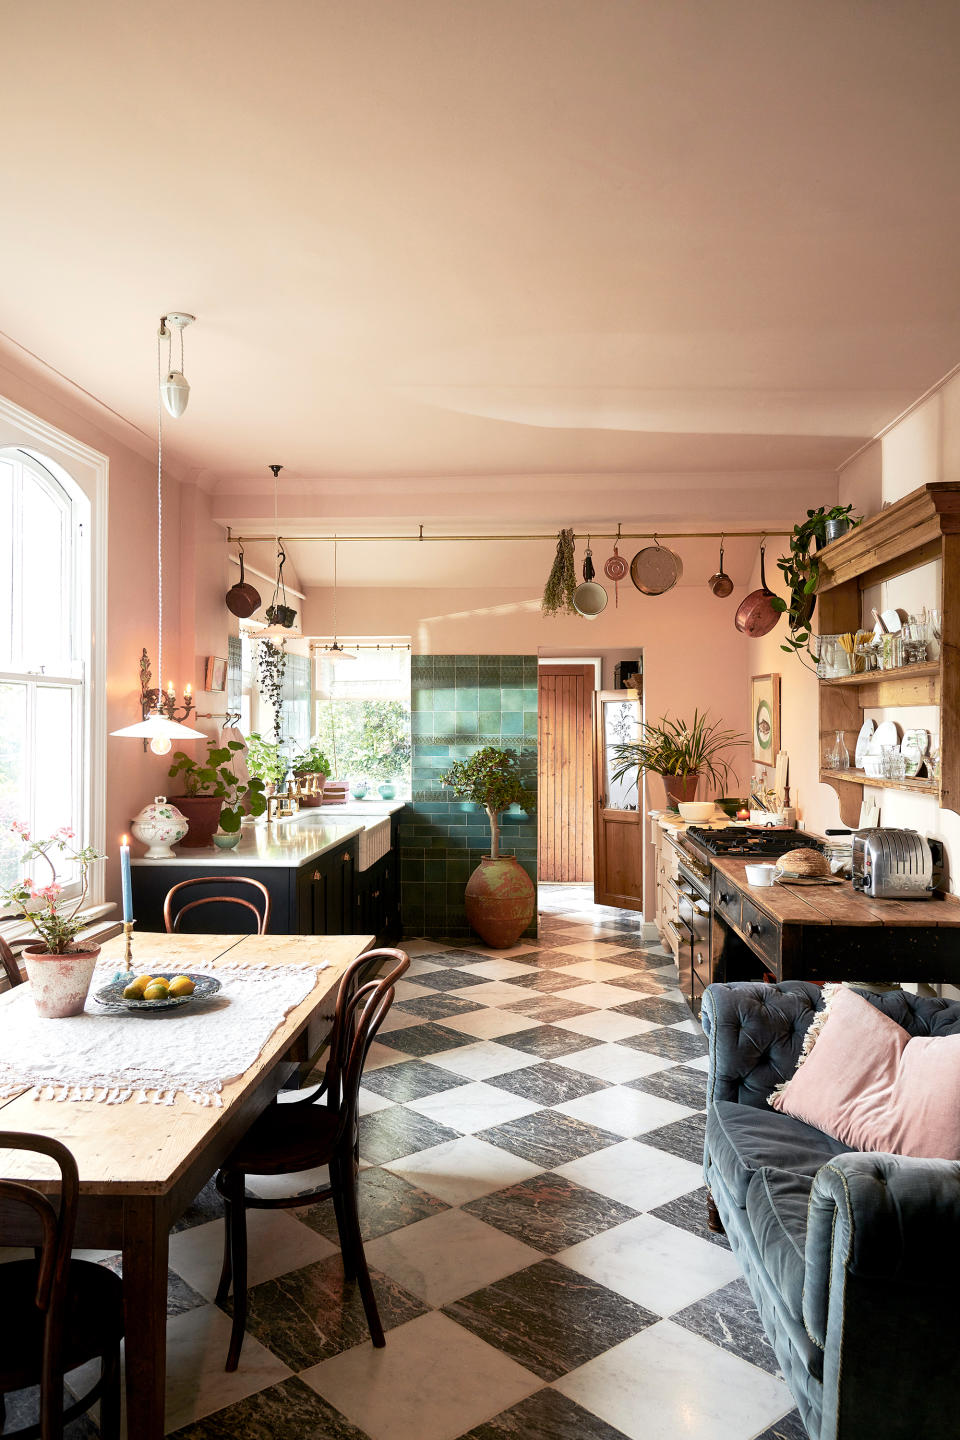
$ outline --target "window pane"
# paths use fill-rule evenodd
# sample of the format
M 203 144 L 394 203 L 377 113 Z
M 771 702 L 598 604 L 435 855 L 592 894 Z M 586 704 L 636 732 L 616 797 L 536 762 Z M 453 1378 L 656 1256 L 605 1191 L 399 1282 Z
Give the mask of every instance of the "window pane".
M 14 467 L 11 462 L 0 459 L 0 667 L 11 669 L 13 653 L 14 598 Z
M 36 762 L 34 768 L 34 828 L 37 836 L 46 837 L 61 827 L 67 826 L 80 833 L 79 816 L 76 812 L 76 796 L 77 790 L 75 760 L 78 749 L 77 743 L 74 695 L 72 687 L 41 686 L 36 690 Z M 65 883 L 78 877 L 71 865 L 58 872 L 58 878 Z
M 65 500 L 56 498 L 38 478 L 24 468 L 23 475 L 21 553 L 23 581 L 23 654 L 27 669 L 42 665 L 53 668 L 70 660 L 70 618 L 67 602 L 69 575 L 66 526 L 68 512 Z
M 27 774 L 26 748 L 27 712 L 27 687 L 22 684 L 0 682 L 0 885 L 7 886 L 17 880 L 20 843 L 10 834 L 9 825 L 14 819 L 28 819 L 26 784 Z

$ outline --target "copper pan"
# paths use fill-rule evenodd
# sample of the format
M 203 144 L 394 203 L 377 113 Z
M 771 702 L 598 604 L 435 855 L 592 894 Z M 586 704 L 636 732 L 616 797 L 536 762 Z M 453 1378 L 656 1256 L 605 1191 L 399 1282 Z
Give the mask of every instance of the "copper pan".
M 759 638 L 769 633 L 779 621 L 781 612 L 774 608 L 773 602 L 776 598 L 774 594 L 768 587 L 765 580 L 765 546 L 761 545 L 760 551 L 761 569 L 761 588 L 752 592 L 742 601 L 735 615 L 735 627 L 750 638 Z

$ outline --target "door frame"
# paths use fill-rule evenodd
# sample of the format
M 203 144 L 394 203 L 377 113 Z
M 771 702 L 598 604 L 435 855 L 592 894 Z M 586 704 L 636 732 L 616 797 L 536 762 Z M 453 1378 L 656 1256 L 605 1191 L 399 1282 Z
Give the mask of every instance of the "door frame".
M 593 884 L 595 873 L 593 850 L 594 840 L 593 805 L 594 781 L 594 743 L 593 696 L 597 693 L 600 662 L 589 657 L 581 658 L 544 658 L 538 662 L 538 876 L 541 872 L 543 825 L 546 809 L 544 803 L 545 788 L 540 779 L 540 770 L 544 757 L 541 675 L 545 672 L 560 674 L 580 674 L 589 686 L 589 703 L 584 707 L 583 716 L 584 734 L 589 750 L 583 778 L 583 801 L 578 823 L 583 827 L 582 842 L 589 850 L 589 873 L 580 880 L 557 881 L 547 880 L 542 883 Z

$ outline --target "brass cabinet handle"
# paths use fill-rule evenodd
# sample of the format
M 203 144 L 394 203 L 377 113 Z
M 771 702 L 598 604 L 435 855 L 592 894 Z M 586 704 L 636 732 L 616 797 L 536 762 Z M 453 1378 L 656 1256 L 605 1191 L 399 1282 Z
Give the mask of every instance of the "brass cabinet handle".
M 348 862 L 351 858 L 349 850 L 343 854 L 341 858 L 344 863 Z

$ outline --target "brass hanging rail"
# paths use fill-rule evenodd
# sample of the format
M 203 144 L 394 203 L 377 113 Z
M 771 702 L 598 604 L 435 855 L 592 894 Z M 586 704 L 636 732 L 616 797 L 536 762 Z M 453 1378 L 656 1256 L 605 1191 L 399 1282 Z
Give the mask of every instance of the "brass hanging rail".
M 302 543 L 331 543 L 335 538 L 338 543 L 387 543 L 400 542 L 423 543 L 496 541 L 556 541 L 558 532 L 514 534 L 446 534 L 430 535 L 422 534 L 417 535 L 293 535 L 285 537 L 273 535 L 234 535 L 228 527 L 227 543 L 283 542 L 287 544 Z M 760 540 L 779 535 L 789 535 L 792 531 L 772 529 L 756 530 L 692 531 L 672 532 L 660 529 L 655 532 L 601 532 L 591 529 L 589 533 L 593 539 L 626 540 L 678 540 L 698 538 L 717 539 L 747 538 Z M 587 532 L 575 533 L 574 538 L 582 538 Z

